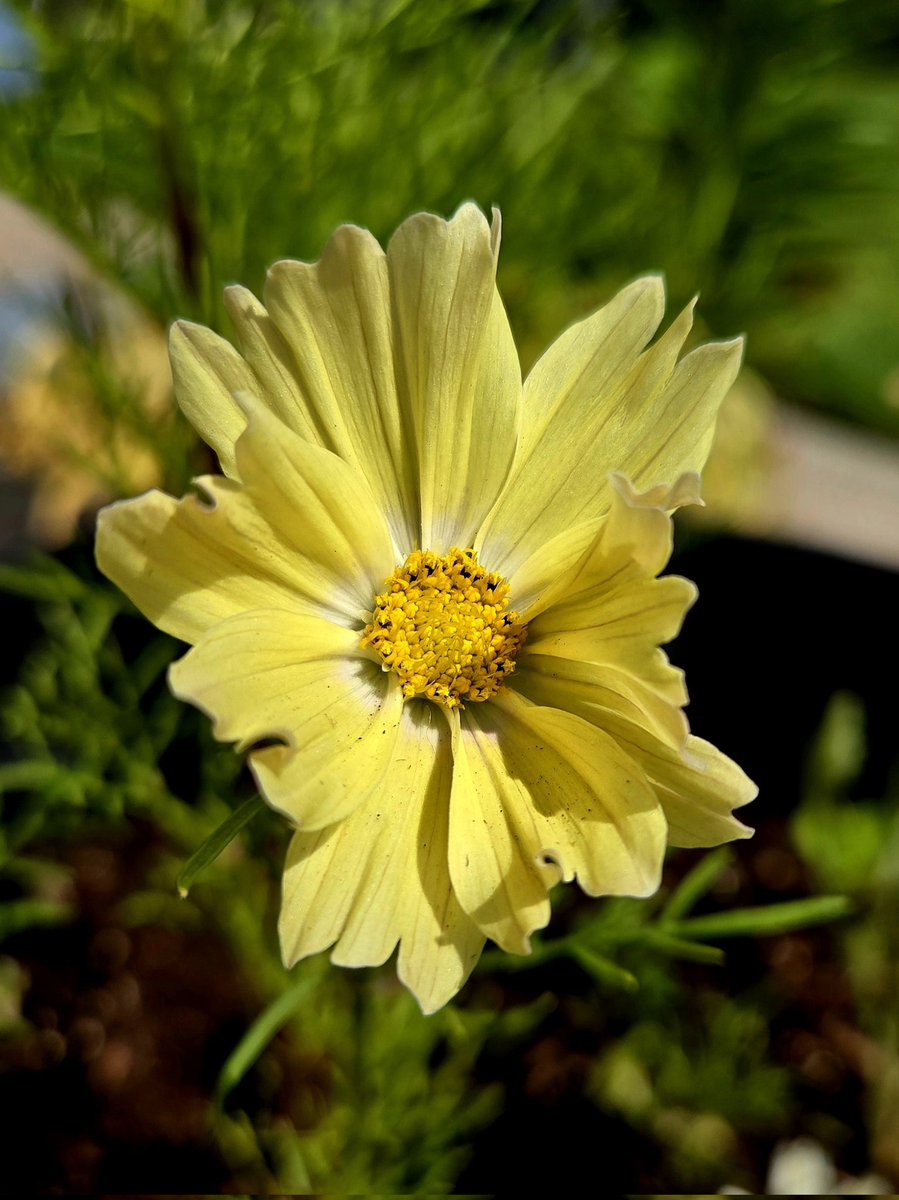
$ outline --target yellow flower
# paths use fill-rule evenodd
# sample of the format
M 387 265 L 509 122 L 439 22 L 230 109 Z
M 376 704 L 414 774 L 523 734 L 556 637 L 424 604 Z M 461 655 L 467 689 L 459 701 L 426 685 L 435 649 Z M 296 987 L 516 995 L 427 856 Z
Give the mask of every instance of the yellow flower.
M 705 345 L 677 361 L 691 326 L 691 306 L 647 349 L 663 317 L 664 287 L 657 277 L 640 278 L 550 346 L 522 385 L 517 354 L 495 281 L 500 226 L 468 203 L 449 222 L 421 213 L 403 223 L 384 252 L 368 232 L 350 225 L 337 230 L 317 265 L 279 261 L 268 274 L 264 305 L 240 286 L 225 292 L 240 351 L 205 328 L 178 322 L 170 338 L 177 399 L 190 421 L 217 453 L 225 475 L 197 480 L 200 495 L 177 500 L 157 492 L 106 508 L 99 517 L 98 563 L 156 625 L 194 646 L 169 672 L 173 691 L 212 716 L 216 737 L 253 749 L 248 759 L 264 798 L 296 826 L 285 869 L 280 935 L 286 964 L 333 946 L 332 961 L 346 966 L 381 965 L 399 944 L 398 974 L 430 1013 L 462 987 L 488 937 L 510 953 L 528 953 L 530 935 L 549 921 L 551 887 L 575 878 L 588 894 L 645 896 L 657 890 L 665 845 L 707 846 L 750 833 L 731 815 L 756 789 L 733 762 L 687 731 L 683 677 L 658 647 L 675 636 L 696 591 L 683 578 L 656 578 L 671 554 L 671 510 L 698 499 L 698 474 L 710 448 L 716 411 L 739 368 L 741 341 Z

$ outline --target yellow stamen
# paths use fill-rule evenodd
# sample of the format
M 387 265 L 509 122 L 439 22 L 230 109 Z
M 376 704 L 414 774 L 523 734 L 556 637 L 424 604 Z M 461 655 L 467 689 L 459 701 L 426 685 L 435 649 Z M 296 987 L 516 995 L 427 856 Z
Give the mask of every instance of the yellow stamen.
M 449 708 L 461 707 L 463 702 L 487 700 L 497 693 L 514 670 L 516 656 L 528 632 L 516 612 L 509 610 L 509 586 L 500 575 L 488 573 L 477 561 L 475 550 L 454 548 L 443 556 L 427 551 L 416 551 L 386 581 L 387 590 L 376 598 L 371 620 L 363 632 L 362 645 L 372 647 L 382 659 L 385 669 L 392 669 L 400 678 L 406 698 L 422 695 Z

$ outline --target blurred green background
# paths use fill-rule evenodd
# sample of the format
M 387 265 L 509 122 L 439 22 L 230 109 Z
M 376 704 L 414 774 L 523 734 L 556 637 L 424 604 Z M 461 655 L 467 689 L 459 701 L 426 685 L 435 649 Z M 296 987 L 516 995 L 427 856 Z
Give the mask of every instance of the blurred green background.
M 582 1169 L 622 1192 L 778 1190 L 770 1164 L 799 1163 L 820 1193 L 876 1169 L 879 1191 L 899 1188 L 896 902 L 899 884 L 895 686 L 899 600 L 895 570 L 700 526 L 684 529 L 677 569 L 698 579 L 704 599 L 672 657 L 689 671 L 694 729 L 731 752 L 762 785 L 754 841 L 716 854 L 673 853 L 656 901 L 593 903 L 566 894 L 532 962 L 488 955 L 456 1005 L 426 1021 L 386 969 L 346 973 L 317 960 L 285 974 L 274 941 L 284 824 L 259 813 L 181 901 L 174 882 L 186 858 L 253 792 L 237 756 L 212 742 L 203 718 L 169 698 L 163 674 L 178 645 L 153 631 L 93 569 L 90 532 L 97 503 L 159 483 L 177 494 L 210 460 L 171 407 L 162 333 L 176 315 L 228 332 L 221 288 L 237 280 L 256 290 L 276 257 L 316 258 L 337 223 L 362 223 L 383 240 L 413 210 L 450 214 L 465 198 L 503 209 L 504 237 L 499 280 L 526 368 L 560 330 L 643 270 L 664 271 L 673 308 L 699 291 L 706 334 L 747 333 L 751 369 L 713 467 L 737 528 L 765 489 L 778 404 L 831 417 L 894 465 L 899 424 L 899 8 L 886 0 L 625 1 L 237 0 L 46 1 L 0 7 L 0 520 L 4 677 L 0 763 L 0 1101 L 8 1117 L 7 1183 L 32 1191 L 482 1193 L 553 1185 Z

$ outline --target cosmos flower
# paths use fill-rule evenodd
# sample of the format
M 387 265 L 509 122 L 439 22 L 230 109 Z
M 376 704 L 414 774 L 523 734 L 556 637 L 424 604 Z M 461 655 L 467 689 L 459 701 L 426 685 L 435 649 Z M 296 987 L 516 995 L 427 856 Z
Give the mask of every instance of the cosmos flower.
M 736 764 L 687 731 L 684 680 L 659 647 L 674 637 L 696 592 L 685 579 L 659 576 L 672 550 L 671 511 L 698 498 L 698 473 L 709 451 L 717 408 L 739 369 L 741 341 L 705 345 L 678 359 L 691 325 L 692 305 L 650 346 L 665 310 L 659 278 L 640 278 L 553 343 L 522 384 L 516 349 L 495 283 L 500 226 L 468 203 L 449 222 L 421 213 L 402 224 L 384 252 L 369 232 L 350 225 L 338 229 L 316 265 L 282 260 L 269 270 L 263 304 L 240 286 L 225 292 L 240 351 L 205 328 L 180 321 L 170 336 L 176 396 L 185 415 L 218 455 L 224 476 L 203 477 L 182 501 L 154 491 L 99 514 L 98 564 L 156 625 L 193 646 L 169 671 L 172 690 L 213 717 L 215 736 L 245 748 L 262 796 L 296 826 L 285 867 L 280 934 L 286 964 L 333 946 L 332 961 L 346 966 L 381 965 L 399 945 L 398 974 L 428 1013 L 442 1006 L 465 982 L 488 937 L 509 953 L 528 953 L 531 934 L 548 923 L 553 885 L 575 879 L 587 894 L 645 896 L 657 890 L 665 845 L 708 846 L 750 833 L 731 813 L 756 793 Z

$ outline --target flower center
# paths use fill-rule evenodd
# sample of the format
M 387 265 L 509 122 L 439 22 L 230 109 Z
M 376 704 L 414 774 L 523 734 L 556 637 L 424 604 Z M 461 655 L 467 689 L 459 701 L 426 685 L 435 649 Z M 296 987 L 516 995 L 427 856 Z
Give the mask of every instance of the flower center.
M 406 698 L 420 695 L 453 709 L 469 701 L 484 701 L 495 695 L 515 668 L 515 658 L 528 633 L 516 612 L 509 610 L 509 586 L 500 575 L 488 573 L 477 561 L 475 550 L 452 548 L 446 556 L 417 550 L 386 580 L 386 591 L 376 598 L 372 619 L 363 632 L 362 645 L 374 648 L 385 665 L 399 676 Z

